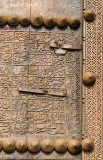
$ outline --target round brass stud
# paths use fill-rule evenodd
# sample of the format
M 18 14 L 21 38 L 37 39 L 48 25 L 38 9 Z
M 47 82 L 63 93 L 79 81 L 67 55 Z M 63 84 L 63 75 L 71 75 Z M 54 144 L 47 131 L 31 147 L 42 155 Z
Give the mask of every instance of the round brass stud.
M 61 28 L 64 28 L 68 26 L 68 20 L 65 16 L 61 16 L 57 18 L 57 26 Z
M 80 20 L 77 18 L 73 17 L 69 19 L 69 26 L 73 29 L 78 29 L 80 26 Z
M 42 141 L 41 144 L 41 148 L 44 152 L 48 153 L 53 151 L 55 145 L 54 141 L 53 141 L 49 139 L 46 139 Z
M 0 15 L 0 26 L 4 26 L 7 22 L 7 17 L 4 15 Z
M 44 17 L 44 23 L 45 27 L 50 28 L 51 28 L 55 27 L 56 23 L 56 19 L 52 16 L 48 16 Z
M 87 138 L 82 141 L 82 146 L 83 150 L 88 152 L 93 150 L 94 149 L 94 145 L 93 141 Z
M 61 153 L 66 151 L 67 149 L 67 142 L 64 140 L 60 139 L 56 141 L 55 145 L 55 149 L 56 151 Z
M 15 151 L 15 141 L 12 139 L 7 139 L 3 141 L 3 148 L 5 152 L 10 153 Z
M 40 15 L 36 15 L 32 17 L 31 18 L 31 22 L 32 26 L 37 27 L 38 27 L 42 26 L 43 22 L 43 17 Z
M 84 72 L 83 79 L 83 83 L 86 85 L 93 85 L 95 83 L 96 79 L 94 73 L 90 72 L 86 72 L 85 74 Z
M 9 25 L 12 27 L 17 27 L 15 26 L 19 25 L 19 17 L 16 15 L 10 15 L 12 16 L 8 16 L 8 20 L 7 20 Z
M 32 140 L 28 142 L 28 150 L 31 152 L 35 153 L 40 151 L 41 145 L 40 147 L 40 142 L 37 140 Z
M 18 152 L 25 152 L 27 149 L 27 145 L 26 141 L 22 140 L 19 140 L 16 144 L 16 148 Z
M 20 24 L 24 27 L 26 27 L 30 25 L 30 17 L 21 17 L 20 20 Z
M 96 16 L 95 12 L 91 10 L 87 10 L 85 11 L 84 12 L 84 17 L 86 21 L 91 22 L 95 20 Z
M 69 152 L 74 153 L 72 154 L 76 154 L 80 152 L 81 150 L 81 143 L 77 140 L 73 139 L 69 141 L 67 145 L 68 147 Z

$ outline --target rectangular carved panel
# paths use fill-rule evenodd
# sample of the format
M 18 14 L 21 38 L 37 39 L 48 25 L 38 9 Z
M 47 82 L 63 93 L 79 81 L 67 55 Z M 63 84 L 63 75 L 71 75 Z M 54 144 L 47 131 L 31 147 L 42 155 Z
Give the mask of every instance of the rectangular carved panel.
M 19 7 L 16 0 L 8 1 L 4 0 L 4 2 L 0 1 L 0 5 L 2 5 L 2 11 L 8 15 L 14 13 L 18 15 L 26 14 L 32 16 L 36 13 L 40 13 L 43 17 L 50 14 L 55 17 L 60 16 L 64 13 L 69 19 L 69 16 L 74 16 L 80 18 L 81 24 L 79 30 L 72 30 L 69 26 L 65 29 L 61 29 L 56 26 L 54 29 L 50 30 L 43 26 L 37 29 L 31 26 L 24 28 L 20 25 L 15 28 L 10 27 L 7 25 L 0 29 L 0 105 L 0 138 L 4 139 L 8 137 L 14 138 L 16 140 L 22 139 L 29 140 L 37 138 L 40 140 L 47 138 L 55 140 L 55 141 L 60 138 L 67 140 L 74 139 L 78 139 L 80 142 L 82 137 L 81 128 L 81 118 L 82 82 L 82 50 L 77 49 L 71 50 L 66 49 L 66 54 L 62 55 L 56 55 L 55 50 L 50 47 L 50 43 L 53 41 L 57 41 L 62 44 L 67 44 L 71 46 L 76 46 L 81 49 L 82 49 L 82 1 L 80 0 L 75 1 L 65 0 L 58 1 L 50 0 L 37 0 L 26 1 L 22 0 L 18 2 Z M 0 157 L 4 159 L 50 159 L 70 159 L 81 160 L 81 154 L 75 155 L 70 154 L 68 151 L 64 154 L 60 154 L 54 151 L 50 155 L 46 154 L 41 151 L 37 154 L 33 154 L 28 151 L 22 154 L 21 154 L 16 151 L 12 154 L 8 154 L 3 151 L 1 151 Z M 51 90 L 51 92 L 56 93 L 58 92 L 63 93 L 67 91 L 66 97 L 62 97 L 50 95 L 44 95 L 29 93 L 19 92 L 20 87 L 44 90 Z M 23 2 L 23 6 L 21 5 Z

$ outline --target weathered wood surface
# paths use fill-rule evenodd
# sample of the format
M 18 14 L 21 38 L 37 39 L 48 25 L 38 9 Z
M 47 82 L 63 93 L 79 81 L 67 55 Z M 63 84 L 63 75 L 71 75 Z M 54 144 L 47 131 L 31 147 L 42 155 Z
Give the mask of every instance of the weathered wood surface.
M 63 0 L 19 0 L 0 0 L 0 13 L 4 13 L 7 15 L 14 14 L 31 16 L 36 13 L 39 13 L 43 16 L 51 14 L 55 17 L 60 16 L 64 14 L 69 17 L 74 16 L 80 18 L 81 24 L 79 30 L 73 30 L 68 27 L 65 29 L 58 29 L 57 26 L 54 29 L 50 30 L 44 27 L 39 28 L 37 29 L 30 26 L 25 28 L 19 25 L 15 28 L 12 28 L 7 25 L 0 29 L 0 116 L 0 138 L 12 137 L 16 140 L 21 139 L 27 140 L 37 138 L 41 140 L 45 138 L 50 138 L 54 140 L 59 138 L 66 139 L 70 139 L 74 138 L 80 141 L 81 139 L 81 98 L 82 90 L 81 86 L 82 82 L 82 51 L 77 50 L 73 51 L 67 50 L 66 54 L 60 56 L 55 54 L 54 50 L 50 48 L 50 42 L 58 41 L 59 43 L 72 45 L 73 46 L 82 46 L 82 0 L 65 0 L 65 4 Z M 64 154 L 59 154 L 54 151 L 50 154 L 45 154 L 40 152 L 36 154 L 32 154 L 27 152 L 21 154 L 15 151 L 13 154 L 7 154 L 2 151 L 0 154 L 0 159 L 46 159 L 58 159 L 56 160 L 65 159 L 77 159 L 81 160 L 81 154 L 75 156 L 67 152 Z M 43 89 L 47 90 L 52 89 L 56 92 L 67 90 L 67 97 L 56 97 L 48 95 L 40 95 L 20 93 L 18 87 L 26 87 Z

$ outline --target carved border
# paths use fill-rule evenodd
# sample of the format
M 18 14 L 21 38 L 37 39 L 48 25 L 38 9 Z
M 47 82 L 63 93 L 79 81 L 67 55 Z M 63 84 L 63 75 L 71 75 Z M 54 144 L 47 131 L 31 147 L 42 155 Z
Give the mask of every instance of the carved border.
M 95 145 L 95 148 L 93 152 L 83 154 L 83 159 L 88 160 L 101 160 L 103 159 L 102 150 L 102 98 L 103 100 L 102 93 L 102 75 L 103 77 L 102 70 L 102 59 L 103 61 L 102 54 L 102 43 L 103 45 L 102 39 L 103 35 L 102 34 L 102 5 L 103 1 L 101 0 L 88 0 L 84 1 L 85 5 L 85 9 L 87 9 L 94 10 L 96 14 L 96 19 L 94 22 L 90 23 L 84 22 L 85 38 L 84 56 L 85 58 L 84 72 L 90 71 L 96 74 L 96 82 L 94 86 L 90 87 L 84 87 L 84 95 L 85 99 L 84 108 L 85 112 L 84 117 L 84 138 L 90 138 L 94 141 Z

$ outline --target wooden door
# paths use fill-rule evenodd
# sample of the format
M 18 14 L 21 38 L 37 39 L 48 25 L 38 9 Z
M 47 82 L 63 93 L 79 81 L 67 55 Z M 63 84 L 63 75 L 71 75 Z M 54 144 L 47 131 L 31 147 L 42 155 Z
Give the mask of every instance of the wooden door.
M 4 14 L 8 17 L 14 15 L 19 16 L 19 21 L 22 16 L 31 18 L 37 15 L 41 15 L 44 21 L 45 17 L 50 15 L 57 19 L 57 24 L 52 28 L 48 28 L 44 22 L 40 27 L 36 27 L 33 23 L 25 27 L 20 24 L 15 27 L 13 27 L 8 24 L 0 28 L 0 116 L 0 135 L 1 141 L 9 141 L 9 139 L 13 139 L 16 143 L 20 140 L 24 140 L 28 146 L 29 141 L 39 140 L 41 147 L 41 151 L 34 153 L 30 152 L 28 148 L 23 154 L 16 150 L 12 153 L 5 152 L 5 147 L 0 153 L 0 157 L 3 159 L 37 159 L 41 160 L 52 159 L 61 160 L 59 159 L 78 160 L 84 159 L 92 160 L 92 155 L 95 160 L 97 155 L 101 160 L 101 155 L 98 156 L 97 150 L 101 148 L 99 136 L 97 132 L 99 125 L 101 125 L 101 112 L 99 106 L 101 103 L 100 99 L 101 95 L 99 91 L 101 84 L 101 73 L 100 66 L 96 66 L 101 64 L 101 55 L 98 55 L 98 48 L 97 44 L 101 41 L 97 41 L 100 37 L 101 32 L 99 23 L 101 18 L 98 12 L 101 3 L 99 0 L 97 7 L 92 6 L 91 0 L 86 2 L 81 0 L 29 0 L 5 0 L 0 2 L 0 8 L 1 6 L 0 15 Z M 54 148 L 57 141 L 61 139 L 68 143 L 70 140 L 75 139 L 81 143 L 83 138 L 91 138 L 95 143 L 95 150 L 89 154 L 81 151 L 76 154 L 72 153 L 72 151 L 67 149 L 64 153 L 59 152 L 55 149 L 50 153 L 43 150 L 42 143 L 43 140 L 48 139 L 54 142 Z M 94 72 L 97 77 L 96 83 L 100 84 L 88 87 L 83 85 L 82 80 L 82 76 L 84 72 Z M 83 9 L 91 9 L 98 13 L 97 18 L 94 22 L 86 22 L 83 17 Z M 58 17 L 63 18 L 64 15 L 68 19 L 69 23 L 66 27 L 60 26 Z M 75 19 L 78 19 L 77 26 L 71 22 Z M 99 110 L 94 112 L 90 110 L 90 106 L 92 109 L 94 104 L 94 109 Z M 97 131 L 94 127 L 93 120 L 96 126 L 98 121 Z M 91 130 L 95 130 L 95 132 L 93 137 Z M 95 47 L 96 52 L 95 57 L 93 55 Z M 93 0 L 95 5 L 96 1 L 97 0 Z M 93 96 L 93 92 L 95 92 L 95 96 Z M 95 37 L 95 41 L 94 40 L 93 35 Z M 98 59 L 99 63 L 96 63 Z M 62 24 L 67 22 L 62 22 Z M 96 25 L 98 26 L 96 30 Z

